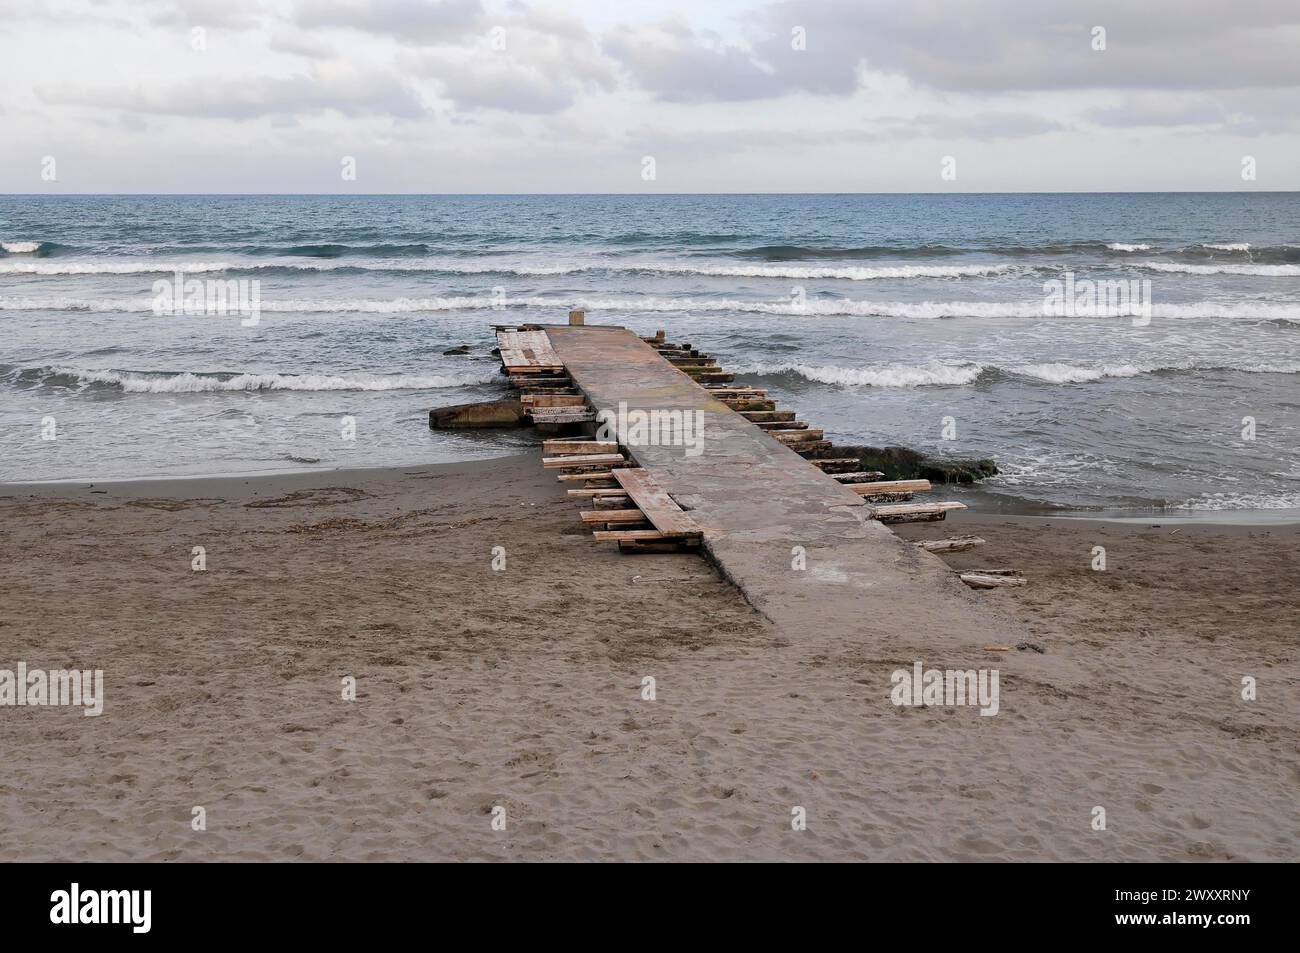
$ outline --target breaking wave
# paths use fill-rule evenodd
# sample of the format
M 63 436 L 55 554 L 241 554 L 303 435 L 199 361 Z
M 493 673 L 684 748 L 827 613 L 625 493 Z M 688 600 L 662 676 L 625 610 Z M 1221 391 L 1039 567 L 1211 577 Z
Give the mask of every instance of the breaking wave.
M 791 300 L 763 301 L 705 298 L 666 298 L 652 297 L 609 298 L 524 296 L 498 299 L 486 296 L 452 296 L 440 297 L 381 299 L 305 299 L 261 302 L 263 313 L 364 313 L 391 314 L 529 308 L 562 312 L 575 308 L 592 312 L 607 311 L 658 313 L 744 313 L 799 317 L 872 317 L 910 319 L 949 318 L 1045 318 L 1043 301 L 991 302 L 891 302 L 845 299 L 818 299 L 797 303 Z M 1300 303 L 1234 303 L 1201 302 L 1186 304 L 1153 304 L 1152 317 L 1164 319 L 1205 318 L 1229 320 L 1250 319 L 1275 321 L 1300 319 Z M 0 298 L 0 310 L 41 310 L 103 312 L 150 312 L 152 298 L 113 299 L 34 298 L 9 296 Z M 1131 309 L 1099 306 L 1084 318 L 1132 318 Z M 1049 317 L 1055 321 L 1075 320 L 1068 317 Z
M 1176 363 L 1077 365 L 1058 363 L 997 365 L 963 361 L 935 361 L 917 365 L 897 364 L 861 367 L 792 363 L 757 363 L 735 368 L 736 375 L 753 377 L 793 375 L 813 382 L 845 387 L 869 386 L 880 387 L 960 386 L 1010 376 L 1029 378 L 1052 384 L 1086 383 L 1109 378 L 1128 378 L 1151 373 L 1213 370 L 1289 374 L 1300 373 L 1300 362 L 1255 365 Z
M 175 394 L 275 390 L 304 391 L 372 391 L 440 389 L 488 383 L 500 379 L 496 373 L 449 375 L 388 375 L 362 374 L 328 375 L 270 373 L 215 373 L 126 371 L 44 367 L 27 369 L 7 376 L 10 381 L 30 386 L 39 385 L 74 387 L 97 385 L 113 387 L 126 393 Z

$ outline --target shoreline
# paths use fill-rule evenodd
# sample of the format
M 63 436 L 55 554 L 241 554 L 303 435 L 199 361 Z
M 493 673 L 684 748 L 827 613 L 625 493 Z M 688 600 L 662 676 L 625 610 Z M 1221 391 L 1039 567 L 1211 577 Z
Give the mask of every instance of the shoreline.
M 229 474 L 30 481 L 0 481 L 0 499 L 16 494 L 36 496 L 59 495 L 60 491 L 114 488 L 129 493 L 148 487 L 171 497 L 196 488 L 208 487 L 214 490 L 239 484 L 273 481 L 288 485 L 307 485 L 324 478 L 371 479 L 418 470 L 422 472 L 471 473 L 496 465 L 510 465 L 531 457 L 532 453 L 506 452 L 499 456 L 460 461 L 398 465 L 262 471 Z M 970 507 L 969 513 L 988 520 L 1005 519 L 1010 522 L 1022 520 L 1142 525 L 1167 523 L 1182 526 L 1255 527 L 1300 525 L 1300 508 L 1221 510 L 1166 510 L 1141 508 L 1097 510 L 1068 509 L 1043 512 L 1042 503 L 989 491 L 978 484 L 935 485 L 935 489 L 962 498 Z

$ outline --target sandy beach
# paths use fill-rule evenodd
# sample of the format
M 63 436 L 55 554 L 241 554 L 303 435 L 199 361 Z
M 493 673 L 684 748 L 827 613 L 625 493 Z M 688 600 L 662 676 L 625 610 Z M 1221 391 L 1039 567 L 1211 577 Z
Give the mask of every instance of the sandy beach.
M 1027 587 L 970 594 L 1031 635 L 1001 653 L 1005 632 L 892 632 L 865 614 L 860 639 L 783 630 L 764 619 L 698 555 L 625 555 L 591 540 L 535 453 L 480 463 L 242 478 L 0 487 L 1 666 L 104 669 L 104 714 L 54 707 L 0 709 L 0 860 L 1210 860 L 1296 861 L 1300 672 L 1296 659 L 1298 528 L 1125 524 L 966 515 L 898 530 L 910 540 L 977 532 L 989 545 L 947 559 L 953 568 L 1016 567 L 1030 579 Z M 1003 669 L 1000 710 L 894 707 L 889 673 L 916 660 Z M 1241 699 L 1242 676 L 1257 679 L 1257 700 Z M 1107 548 L 1107 571 L 1090 568 L 1095 545 Z M 193 547 L 203 546 L 207 569 L 192 570 Z M 493 547 L 505 547 L 505 570 L 492 569 Z M 356 700 L 343 700 L 344 678 L 356 678 Z M 806 811 L 806 830 L 791 829 L 794 809 Z M 655 678 L 655 700 L 642 699 L 644 677 Z M 194 808 L 203 807 L 207 830 L 193 830 Z M 1092 829 L 1097 806 L 1106 809 L 1106 830 Z M 505 830 L 493 829 L 493 808 L 504 808 Z

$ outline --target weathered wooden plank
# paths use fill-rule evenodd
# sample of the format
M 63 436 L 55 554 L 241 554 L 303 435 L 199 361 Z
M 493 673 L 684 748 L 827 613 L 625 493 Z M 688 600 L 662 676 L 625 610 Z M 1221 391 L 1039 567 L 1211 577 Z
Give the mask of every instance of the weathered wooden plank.
M 882 471 L 853 471 L 847 472 L 830 473 L 834 479 L 840 482 L 848 484 L 873 482 L 878 481 L 885 475 Z
M 865 502 L 876 504 L 888 504 L 910 502 L 913 498 L 913 492 L 909 491 L 902 491 L 900 492 L 884 492 L 863 494 L 862 496 Z
M 524 394 L 520 399 L 525 406 L 531 408 L 576 407 L 586 407 L 587 399 L 580 394 L 575 395 L 557 394 Z
M 848 488 L 854 492 L 863 495 L 882 493 L 920 492 L 931 490 L 931 483 L 927 480 L 906 480 L 884 481 L 879 480 L 871 482 L 849 484 Z
M 498 347 L 503 365 L 508 372 L 534 372 L 540 370 L 552 371 L 563 370 L 563 365 L 556 355 L 545 332 L 536 330 L 526 331 L 514 331 L 502 330 L 497 332 Z
M 585 523 L 613 523 L 640 522 L 645 521 L 645 515 L 641 510 L 634 508 L 630 509 L 609 509 L 580 511 L 580 518 Z
M 772 411 L 776 409 L 775 401 L 764 399 L 730 398 L 724 398 L 720 401 L 735 411 Z
M 884 523 L 939 520 L 944 519 L 948 511 L 966 509 L 966 505 L 959 502 L 943 502 L 922 504 L 909 503 L 872 507 L 872 517 Z
M 1001 587 L 1014 587 L 1027 585 L 1027 580 L 1021 576 L 1001 575 L 993 575 L 985 573 L 969 572 L 963 572 L 959 577 L 963 583 L 973 588 L 986 589 Z
M 590 503 L 595 509 L 612 510 L 631 508 L 631 500 L 625 495 L 614 496 L 594 497 L 590 498 Z
M 941 540 L 921 541 L 914 544 L 918 547 L 933 553 L 958 552 L 966 551 L 985 544 L 986 542 L 983 538 L 972 535 L 964 535 Z
M 860 464 L 858 458 L 812 458 L 807 461 L 827 473 L 844 473 L 856 471 Z
M 785 443 L 801 443 L 823 439 L 823 430 L 819 429 L 809 428 L 807 429 L 796 429 L 786 430 L 780 429 L 767 431 L 768 434 Z
M 606 454 L 595 454 L 548 457 L 543 457 L 543 465 L 545 469 L 557 469 L 587 466 L 608 466 L 627 462 L 621 453 Z
M 535 424 L 558 424 L 591 422 L 595 420 L 595 412 L 572 408 L 543 408 L 529 414 Z
M 759 429 L 768 431 L 781 430 L 805 430 L 809 428 L 809 424 L 804 421 L 798 421 L 791 419 L 784 420 L 764 421 L 754 422 Z
M 684 549 L 694 549 L 699 547 L 699 540 L 687 538 L 669 541 L 638 541 L 620 540 L 617 544 L 621 553 L 632 554 L 676 553 Z
M 698 526 L 651 476 L 646 470 L 639 468 L 628 468 L 614 472 L 614 478 L 657 530 L 667 535 L 678 536 L 699 535 L 701 531 Z
M 565 473 L 557 475 L 556 480 L 562 482 L 593 481 L 608 480 L 612 480 L 612 473 L 607 470 L 590 470 L 585 472 Z
M 666 534 L 656 529 L 651 530 L 633 530 L 593 531 L 593 539 L 604 541 L 618 541 L 622 540 L 633 541 L 670 540 L 675 538 L 673 534 Z
M 570 489 L 566 491 L 566 495 L 570 497 L 593 497 L 622 496 L 626 497 L 626 491 L 620 487 L 616 487 L 610 488 L 586 488 Z
M 832 445 L 830 440 L 814 440 L 806 442 L 793 444 L 789 445 L 790 449 L 801 455 L 810 455 L 818 453 L 823 453 L 830 450 Z
M 596 441 L 592 440 L 576 441 L 567 441 L 560 439 L 549 439 L 543 441 L 543 453 L 559 456 L 568 455 L 612 454 L 618 452 L 619 446 L 616 441 Z
M 752 422 L 759 423 L 790 421 L 794 421 L 796 416 L 796 411 L 742 411 L 741 415 Z

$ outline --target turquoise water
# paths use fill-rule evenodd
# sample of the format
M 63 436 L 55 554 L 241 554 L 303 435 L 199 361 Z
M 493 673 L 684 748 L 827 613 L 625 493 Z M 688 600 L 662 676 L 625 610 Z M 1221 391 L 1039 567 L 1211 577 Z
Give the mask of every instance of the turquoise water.
M 97 479 L 436 462 L 502 454 L 531 443 L 530 434 L 452 435 L 427 431 L 429 406 L 494 397 L 501 390 L 488 325 L 505 321 L 562 321 L 569 308 L 586 308 L 589 322 L 616 323 L 701 346 L 841 442 L 909 445 L 937 454 L 994 456 L 1005 472 L 987 488 L 993 493 L 1054 507 L 1173 507 L 1185 512 L 1300 507 L 1300 195 L 1293 193 L 1180 194 L 262 197 L 0 197 L 0 418 L 3 428 L 0 480 Z M 237 314 L 156 314 L 156 286 L 180 268 L 185 279 L 256 282 L 261 318 L 251 327 Z M 1132 281 L 1151 307 L 1137 319 L 1121 306 L 1043 313 L 1052 281 Z M 343 416 L 355 418 L 356 440 L 341 439 Z M 441 354 L 458 343 L 474 346 L 469 358 Z M 50 416 L 58 439 L 40 439 Z

